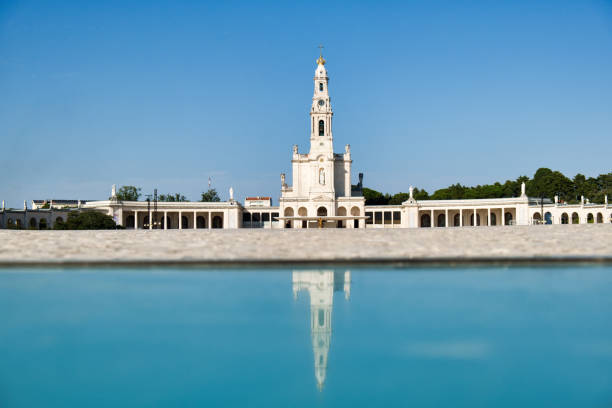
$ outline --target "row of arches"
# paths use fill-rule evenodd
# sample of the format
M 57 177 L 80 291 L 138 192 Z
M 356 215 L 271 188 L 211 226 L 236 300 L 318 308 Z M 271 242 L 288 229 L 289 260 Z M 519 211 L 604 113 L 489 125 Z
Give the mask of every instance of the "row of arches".
M 326 217 L 328 214 L 328 209 L 324 206 L 319 206 L 316 211 L 316 217 Z M 308 211 L 306 207 L 298 207 L 297 215 L 301 217 L 308 217 Z M 286 207 L 284 211 L 284 217 L 291 217 L 295 216 L 294 208 L 290 207 Z M 360 216 L 360 210 L 358 206 L 353 206 L 350 210 L 350 216 Z M 338 208 L 337 213 L 338 216 L 347 216 L 348 209 L 342 206 Z M 311 216 L 315 216 L 312 213 Z
M 574 212 L 571 215 L 571 219 L 568 213 L 564 212 L 561 216 L 561 224 L 580 224 L 580 218 L 578 213 Z M 595 216 L 592 212 L 587 214 L 586 223 L 604 223 L 604 219 L 603 214 L 599 212 Z M 539 213 L 534 214 L 534 219 L 539 219 Z M 550 211 L 544 214 L 546 216 L 550 214 Z
M 297 209 L 297 216 L 293 207 L 286 207 L 283 212 L 283 217 L 319 217 L 323 218 L 329 216 L 328 208 L 325 206 L 319 206 L 314 213 L 309 213 L 308 209 L 302 206 Z M 300 226 L 303 228 L 309 228 L 308 220 L 285 220 L 284 228 L 292 228 Z M 349 216 L 349 209 L 343 206 L 339 206 L 335 214 L 340 217 L 345 217 Z M 361 214 L 360 207 L 354 206 L 350 208 L 350 216 L 359 217 Z M 335 224 L 337 228 L 346 228 L 347 226 L 346 222 L 351 220 L 335 220 Z M 354 228 L 359 228 L 359 220 L 357 219 L 352 220 Z M 294 221 L 300 221 L 300 224 L 295 224 Z M 326 222 L 332 222 L 331 220 Z
M 421 215 L 420 222 L 420 226 L 423 228 L 432 227 L 431 221 L 432 221 L 430 214 L 426 213 Z M 474 215 L 475 214 L 471 213 L 469 219 L 469 226 L 481 226 L 481 219 L 480 214 L 476 214 L 476 220 L 474 220 Z M 437 221 L 436 226 L 439 227 L 446 227 L 446 214 L 438 214 L 436 221 Z M 452 222 L 449 226 L 453 227 L 457 227 L 461 226 L 461 215 L 458 213 L 452 217 Z M 513 216 L 511 212 L 506 212 L 504 216 L 504 224 L 508 225 L 512 224 Z M 492 226 L 498 225 L 497 215 L 494 213 L 490 213 L 491 219 L 490 221 Z
M 7 226 L 21 229 L 26 226 L 30 229 L 34 229 L 43 230 L 51 228 L 54 225 L 45 218 L 38 219 L 34 217 L 30 218 L 26 225 L 24 225 L 22 219 L 9 217 L 7 220 Z M 55 223 L 62 222 L 64 221 L 63 217 L 58 216 L 55 220 Z

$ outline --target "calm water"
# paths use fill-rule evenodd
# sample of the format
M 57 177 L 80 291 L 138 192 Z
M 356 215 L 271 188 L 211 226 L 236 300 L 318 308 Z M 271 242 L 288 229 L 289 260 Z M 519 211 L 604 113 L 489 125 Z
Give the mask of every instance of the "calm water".
M 226 270 L 170 269 L 0 269 L 0 407 L 194 406 L 253 407 L 371 406 L 400 407 L 612 407 L 612 266 L 575 267 L 414 269 Z

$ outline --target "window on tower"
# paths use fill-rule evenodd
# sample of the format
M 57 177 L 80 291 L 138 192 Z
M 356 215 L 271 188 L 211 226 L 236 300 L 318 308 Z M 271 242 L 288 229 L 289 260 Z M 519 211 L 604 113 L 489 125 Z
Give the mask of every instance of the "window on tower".
M 323 92 L 322 91 L 324 90 L 324 86 L 322 82 L 320 82 L 319 85 L 319 91 Z
M 319 136 L 324 136 L 324 122 L 325 121 L 321 120 L 319 122 Z

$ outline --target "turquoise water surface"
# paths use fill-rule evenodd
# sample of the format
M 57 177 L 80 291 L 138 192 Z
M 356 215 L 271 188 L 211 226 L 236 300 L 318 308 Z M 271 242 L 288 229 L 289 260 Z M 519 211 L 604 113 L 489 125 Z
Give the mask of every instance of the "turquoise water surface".
M 571 266 L 565 267 L 480 267 L 405 269 L 362 268 L 249 270 L 177 268 L 0 269 L 0 407 L 115 407 L 119 406 L 244 407 L 409 407 L 612 407 L 612 266 Z

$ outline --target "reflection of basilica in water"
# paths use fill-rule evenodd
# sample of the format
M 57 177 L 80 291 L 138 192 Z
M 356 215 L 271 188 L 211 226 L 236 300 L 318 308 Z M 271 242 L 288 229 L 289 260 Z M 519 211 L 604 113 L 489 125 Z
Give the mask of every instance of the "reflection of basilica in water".
M 341 272 L 330 270 L 309 270 L 307 271 L 294 271 L 292 275 L 292 284 L 294 297 L 296 300 L 300 290 L 308 290 L 310 297 L 311 321 L 311 334 L 314 358 L 314 366 L 317 386 L 321 391 L 325 382 L 328 354 L 331 342 L 332 322 L 333 292 L 344 291 L 346 300 L 350 299 L 350 271 Z

